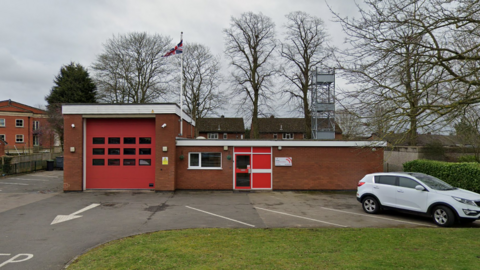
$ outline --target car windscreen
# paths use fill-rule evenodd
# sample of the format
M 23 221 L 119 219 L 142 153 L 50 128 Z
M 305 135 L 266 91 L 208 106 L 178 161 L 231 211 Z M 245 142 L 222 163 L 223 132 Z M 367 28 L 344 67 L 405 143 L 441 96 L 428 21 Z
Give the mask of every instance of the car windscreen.
M 414 173 L 413 176 L 420 180 L 428 186 L 433 189 L 438 190 L 451 190 L 455 189 L 454 187 L 443 181 L 435 177 L 429 175 L 417 173 Z

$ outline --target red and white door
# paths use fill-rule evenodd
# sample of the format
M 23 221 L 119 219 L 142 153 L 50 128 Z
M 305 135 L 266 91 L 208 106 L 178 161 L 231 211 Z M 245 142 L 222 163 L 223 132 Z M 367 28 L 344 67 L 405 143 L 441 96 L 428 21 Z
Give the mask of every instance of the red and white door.
M 155 119 L 87 119 L 86 124 L 86 141 L 85 166 L 86 170 L 85 189 L 153 189 L 155 180 Z
M 234 150 L 234 189 L 272 189 L 272 166 L 271 147 L 235 147 Z

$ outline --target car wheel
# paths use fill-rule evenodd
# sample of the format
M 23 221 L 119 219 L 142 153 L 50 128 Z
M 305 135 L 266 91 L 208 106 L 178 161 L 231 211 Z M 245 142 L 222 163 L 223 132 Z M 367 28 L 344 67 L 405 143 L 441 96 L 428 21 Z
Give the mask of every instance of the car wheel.
M 366 196 L 362 201 L 362 205 L 365 212 L 370 214 L 374 214 L 379 212 L 380 210 L 380 204 L 376 198 L 370 196 Z
M 433 219 L 435 223 L 439 226 L 446 227 L 452 226 L 455 222 L 455 218 L 454 214 L 450 208 L 443 206 L 437 206 L 433 211 Z

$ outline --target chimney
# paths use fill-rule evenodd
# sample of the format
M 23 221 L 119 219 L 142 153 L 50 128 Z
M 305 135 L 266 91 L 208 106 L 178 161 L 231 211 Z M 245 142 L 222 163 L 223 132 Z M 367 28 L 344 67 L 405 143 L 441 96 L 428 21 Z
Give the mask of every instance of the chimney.
M 271 115 L 270 118 L 273 119 L 274 117 L 274 115 Z
M 221 115 L 221 118 L 225 118 L 224 115 Z

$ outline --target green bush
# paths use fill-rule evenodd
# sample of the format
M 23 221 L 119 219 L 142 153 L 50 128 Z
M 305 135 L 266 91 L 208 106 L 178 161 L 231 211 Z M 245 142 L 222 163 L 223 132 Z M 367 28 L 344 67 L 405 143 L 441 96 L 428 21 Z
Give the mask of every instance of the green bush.
M 458 162 L 480 162 L 477 159 L 474 155 L 464 155 L 466 156 L 462 156 L 458 158 Z
M 2 167 L 2 172 L 3 174 L 7 174 L 11 173 L 12 169 L 11 160 L 12 162 L 13 157 L 3 156 L 4 163 Z
M 480 193 L 480 164 L 476 163 L 452 163 L 428 160 L 415 160 L 404 163 L 403 166 L 405 172 L 420 172 L 434 176 L 448 183 L 453 186 L 469 190 Z

